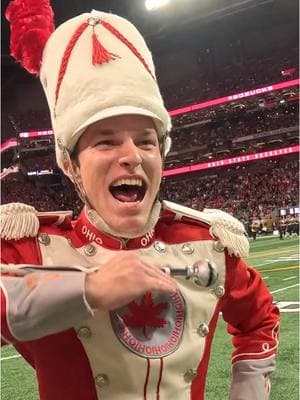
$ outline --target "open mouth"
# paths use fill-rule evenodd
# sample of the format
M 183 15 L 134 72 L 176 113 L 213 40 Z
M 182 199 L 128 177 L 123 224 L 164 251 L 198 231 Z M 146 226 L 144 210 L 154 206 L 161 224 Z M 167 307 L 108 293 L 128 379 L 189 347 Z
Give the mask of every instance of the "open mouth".
M 129 203 L 137 202 L 141 202 L 145 195 L 147 189 L 146 184 L 142 179 L 138 178 L 128 178 L 124 179 L 119 179 L 111 184 L 109 188 L 110 192 L 115 199 L 121 202 L 131 202 Z

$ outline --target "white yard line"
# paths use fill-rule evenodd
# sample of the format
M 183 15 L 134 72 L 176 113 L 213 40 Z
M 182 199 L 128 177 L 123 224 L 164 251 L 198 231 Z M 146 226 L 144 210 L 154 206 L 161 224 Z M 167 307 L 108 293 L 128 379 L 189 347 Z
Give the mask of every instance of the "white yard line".
M 284 288 L 278 289 L 274 291 L 271 292 L 271 294 L 272 294 L 286 290 L 290 288 L 292 288 L 300 285 L 299 282 L 298 284 L 292 285 Z
M 2 361 L 16 358 L 20 358 L 21 356 L 19 353 L 18 355 L 14 355 L 6 357 L 0 358 L 1 363 Z
M 292 280 L 290 279 L 294 279 L 297 277 L 295 276 L 291 276 L 293 277 L 284 278 L 283 281 Z
M 255 265 L 254 263 L 250 263 L 252 267 L 257 268 L 255 267 L 267 266 L 265 265 L 273 263 L 272 259 L 271 261 L 266 260 L 268 261 L 263 262 L 265 263 Z
M 269 276 L 265 276 L 267 277 L 262 277 L 264 280 L 269 279 Z
M 281 257 L 277 259 L 268 259 L 261 264 L 259 264 L 255 265 L 254 263 L 250 264 L 254 267 L 266 266 L 267 264 L 271 264 L 277 262 L 282 262 L 295 261 L 299 261 L 299 258 L 295 258 Z

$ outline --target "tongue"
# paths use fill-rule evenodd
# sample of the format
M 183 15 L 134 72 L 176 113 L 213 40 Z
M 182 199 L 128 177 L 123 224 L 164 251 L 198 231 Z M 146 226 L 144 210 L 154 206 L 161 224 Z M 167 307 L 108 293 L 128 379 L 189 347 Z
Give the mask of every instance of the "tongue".
M 127 191 L 115 189 L 113 191 L 113 195 L 118 201 L 123 202 L 136 202 L 138 198 L 138 194 L 136 190 L 125 190 Z

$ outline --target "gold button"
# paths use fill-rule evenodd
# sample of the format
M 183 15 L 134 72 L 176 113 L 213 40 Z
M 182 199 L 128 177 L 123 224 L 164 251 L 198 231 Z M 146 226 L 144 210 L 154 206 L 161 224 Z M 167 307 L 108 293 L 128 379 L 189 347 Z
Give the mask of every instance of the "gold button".
M 51 240 L 48 234 L 46 233 L 41 233 L 40 235 L 39 233 L 38 240 L 39 242 L 44 245 L 47 246 L 50 244 Z
M 185 373 L 184 376 L 184 380 L 187 382 L 191 382 L 195 379 L 197 375 L 197 371 L 192 369 L 188 369 Z
M 100 374 L 95 377 L 95 381 L 96 385 L 100 388 L 104 388 L 108 386 L 109 384 L 109 380 L 107 375 L 105 374 Z
M 215 241 L 213 245 L 214 250 L 218 252 L 223 252 L 225 248 L 221 243 L 220 241 Z
M 209 328 L 208 327 L 205 323 L 201 323 L 198 328 L 197 331 L 197 332 L 201 337 L 205 337 L 207 336 L 209 332 Z
M 214 290 L 214 294 L 215 292 L 216 297 L 220 298 L 224 296 L 225 292 L 225 291 L 224 287 L 220 285 L 221 286 L 217 286 Z
M 89 339 L 92 335 L 92 333 L 90 329 L 91 328 L 85 327 L 80 327 L 77 333 L 79 338 L 85 339 Z
M 158 252 L 162 253 L 166 252 L 166 246 L 163 242 L 157 241 L 154 243 L 154 247 Z
M 182 252 L 185 254 L 192 254 L 194 252 L 194 248 L 192 244 L 190 243 L 184 243 L 182 246 Z
M 89 244 L 85 246 L 84 249 L 84 253 L 88 256 L 94 256 L 96 253 L 96 249 L 94 245 L 90 244 Z

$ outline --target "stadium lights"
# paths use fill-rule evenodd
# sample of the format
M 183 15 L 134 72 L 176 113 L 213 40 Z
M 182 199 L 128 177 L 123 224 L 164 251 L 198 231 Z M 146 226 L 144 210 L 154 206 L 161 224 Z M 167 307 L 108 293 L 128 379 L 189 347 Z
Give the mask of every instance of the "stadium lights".
M 170 0 L 146 0 L 145 2 L 145 6 L 148 11 L 151 11 L 156 10 L 168 4 Z

